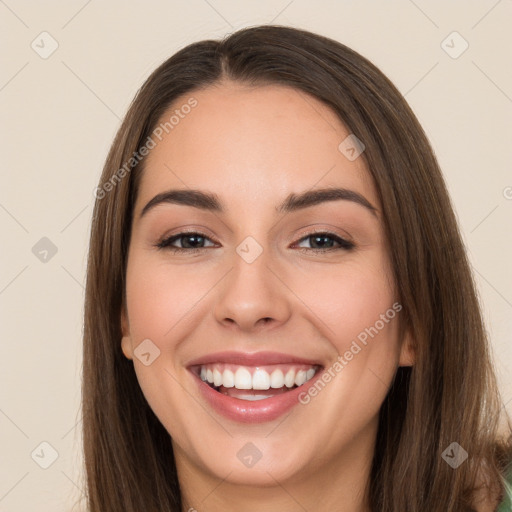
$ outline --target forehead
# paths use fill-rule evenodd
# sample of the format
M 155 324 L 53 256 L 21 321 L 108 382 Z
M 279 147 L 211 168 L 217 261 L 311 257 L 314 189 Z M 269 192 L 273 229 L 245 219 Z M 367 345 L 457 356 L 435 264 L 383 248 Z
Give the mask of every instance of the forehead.
M 371 179 L 362 157 L 351 160 L 338 147 L 351 133 L 330 108 L 312 96 L 287 86 L 277 85 L 251 86 L 230 82 L 223 82 L 178 98 L 158 122 L 167 126 L 146 158 L 136 206 L 138 210 L 155 195 L 171 188 L 195 188 L 211 191 L 223 198 L 229 211 L 230 206 L 241 208 L 274 206 L 290 193 L 299 193 L 310 189 L 334 186 L 348 188 L 362 194 L 378 208 L 378 202 Z M 192 97 L 196 102 L 194 108 L 182 108 L 190 103 Z

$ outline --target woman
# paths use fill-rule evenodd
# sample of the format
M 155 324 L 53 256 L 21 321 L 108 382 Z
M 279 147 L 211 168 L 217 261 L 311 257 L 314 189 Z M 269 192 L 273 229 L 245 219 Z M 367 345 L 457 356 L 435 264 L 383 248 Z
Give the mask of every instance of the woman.
M 99 184 L 91 234 L 85 309 L 83 394 L 84 444 L 90 511 L 338 510 L 343 511 L 476 511 L 509 510 L 505 486 L 512 456 L 511 426 L 501 406 L 471 272 L 442 176 L 424 132 L 400 93 L 376 67 L 355 52 L 333 40 L 301 30 L 275 26 L 261 26 L 238 31 L 222 41 L 204 41 L 187 46 L 161 65 L 140 89 L 114 141 Z

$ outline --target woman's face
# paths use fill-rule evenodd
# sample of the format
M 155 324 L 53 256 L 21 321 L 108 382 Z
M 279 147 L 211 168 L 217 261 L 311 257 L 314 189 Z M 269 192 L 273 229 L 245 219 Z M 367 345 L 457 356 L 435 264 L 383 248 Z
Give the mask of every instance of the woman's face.
M 373 452 L 378 412 L 398 366 L 413 364 L 408 342 L 397 337 L 401 306 L 397 301 L 378 198 L 357 144 L 332 111 L 313 97 L 284 86 L 249 87 L 228 82 L 181 97 L 161 119 L 165 124 L 174 112 L 177 116 L 150 148 L 135 205 L 127 268 L 126 311 L 122 318 L 124 355 L 133 361 L 139 384 L 149 404 L 171 436 L 180 474 L 197 474 L 240 484 L 271 485 L 339 471 L 368 467 Z

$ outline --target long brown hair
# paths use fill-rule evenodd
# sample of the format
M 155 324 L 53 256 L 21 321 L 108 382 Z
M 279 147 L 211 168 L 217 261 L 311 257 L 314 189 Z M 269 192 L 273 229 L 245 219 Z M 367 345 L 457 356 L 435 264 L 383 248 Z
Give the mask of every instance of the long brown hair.
M 251 85 L 282 84 L 311 95 L 328 105 L 365 145 L 364 157 L 380 198 L 397 289 L 403 309 L 402 324 L 414 334 L 415 366 L 399 369 L 381 409 L 376 448 L 368 490 L 372 510 L 382 512 L 468 511 L 474 508 L 474 491 L 480 482 L 499 498 L 507 465 L 512 457 L 511 425 L 505 410 L 506 436 L 498 435 L 501 404 L 472 274 L 440 169 L 424 132 L 400 92 L 373 64 L 351 49 L 331 39 L 302 30 L 279 26 L 258 26 L 237 31 L 221 41 L 207 40 L 188 45 L 153 71 L 135 97 L 111 147 L 96 194 L 89 249 L 85 303 L 83 369 L 83 434 L 89 511 L 160 512 L 181 511 L 181 500 L 170 435 L 152 412 L 139 387 L 132 362 L 122 356 L 120 316 L 124 302 L 125 273 L 133 208 L 144 159 L 134 158 L 151 135 L 163 113 L 178 99 L 191 97 L 194 91 L 227 79 Z M 454 470 L 440 455 L 454 441 L 469 453 L 468 460 Z

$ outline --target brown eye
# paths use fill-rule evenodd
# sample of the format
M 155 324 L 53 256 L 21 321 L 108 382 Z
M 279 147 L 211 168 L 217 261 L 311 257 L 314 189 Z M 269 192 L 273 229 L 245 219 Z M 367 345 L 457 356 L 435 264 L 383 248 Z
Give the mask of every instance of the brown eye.
M 204 249 L 208 247 L 204 245 L 206 241 L 212 241 L 207 237 L 201 233 L 193 232 L 187 232 L 183 233 L 180 233 L 164 239 L 155 245 L 160 249 L 168 249 L 176 252 L 195 251 Z M 177 242 L 179 242 L 181 246 L 173 245 Z
M 354 244 L 332 233 L 324 232 L 314 233 L 302 238 L 299 242 L 305 241 L 309 241 L 311 247 L 301 247 L 301 249 L 308 251 L 313 251 L 317 252 L 338 250 L 340 249 L 349 250 L 355 248 Z

